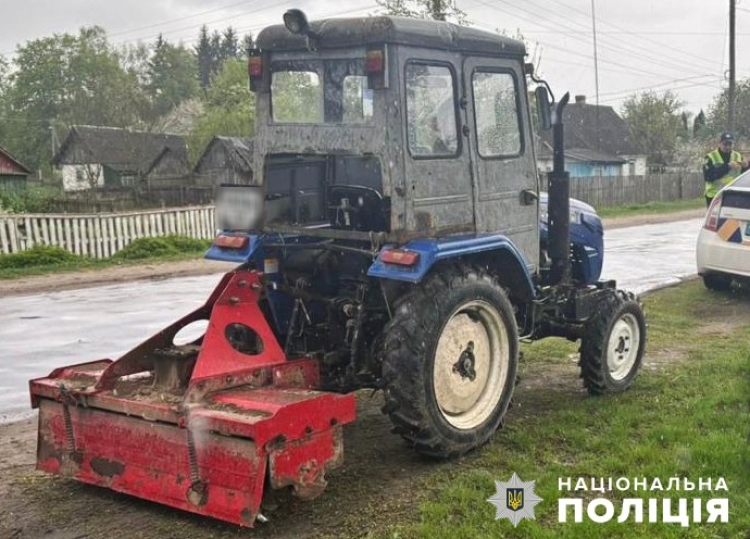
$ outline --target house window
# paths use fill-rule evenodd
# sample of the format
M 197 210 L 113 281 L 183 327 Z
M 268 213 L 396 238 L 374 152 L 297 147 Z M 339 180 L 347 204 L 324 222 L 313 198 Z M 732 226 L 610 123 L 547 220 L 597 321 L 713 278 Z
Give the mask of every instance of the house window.
M 123 174 L 120 179 L 121 179 L 121 185 L 125 187 L 132 187 L 136 185 L 136 176 L 131 174 Z
M 515 80 L 511 73 L 503 72 L 475 71 L 472 77 L 472 83 L 477 136 L 478 155 L 487 158 L 518 156 L 522 151 L 519 110 Z
M 405 73 L 407 114 L 408 145 L 411 155 L 417 157 L 452 157 L 459 153 L 458 127 L 455 94 L 455 77 L 450 67 L 443 65 L 432 65 L 413 62 L 407 64 Z
M 75 169 L 76 182 L 80 183 L 85 181 L 85 177 L 84 172 L 82 168 L 79 167 Z

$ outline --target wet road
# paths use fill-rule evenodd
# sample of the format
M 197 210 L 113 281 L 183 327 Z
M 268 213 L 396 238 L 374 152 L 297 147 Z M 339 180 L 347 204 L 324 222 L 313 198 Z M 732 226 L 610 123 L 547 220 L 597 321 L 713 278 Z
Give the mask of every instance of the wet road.
M 31 415 L 28 396 L 28 379 L 48 375 L 55 367 L 110 357 L 114 359 L 157 331 L 201 305 L 218 282 L 221 274 L 207 276 L 173 279 L 152 282 L 140 281 L 101 287 L 0 299 L 0 424 Z M 678 281 L 695 273 L 694 247 L 702 219 L 616 229 L 605 232 L 605 264 L 601 278 L 617 280 L 620 288 L 641 292 Z

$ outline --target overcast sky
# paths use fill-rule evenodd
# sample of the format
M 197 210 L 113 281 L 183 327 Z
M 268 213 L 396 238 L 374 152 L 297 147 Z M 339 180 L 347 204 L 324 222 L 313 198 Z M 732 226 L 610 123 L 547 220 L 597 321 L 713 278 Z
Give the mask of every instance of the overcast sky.
M 673 90 L 684 103 L 691 114 L 709 106 L 716 95 L 727 85 L 729 0 L 593 0 L 596 17 L 599 103 L 613 106 L 619 113 L 623 99 L 636 92 Z M 56 33 L 75 32 L 82 26 L 99 25 L 105 28 L 113 44 L 151 42 L 161 32 L 168 41 L 194 44 L 201 25 L 206 24 L 211 31 L 233 26 L 240 35 L 250 32 L 254 35 L 266 25 L 279 23 L 284 10 L 295 7 L 304 9 L 310 18 L 365 15 L 379 11 L 374 0 L 281 0 L 277 2 L 262 0 L 0 0 L 3 25 L 0 34 L 0 53 L 10 57 L 17 46 L 31 40 Z M 592 0 L 456 0 L 474 26 L 488 30 L 503 29 L 509 34 L 522 33 L 540 69 L 558 96 L 567 91 L 586 95 L 589 103 L 596 103 L 596 84 L 592 22 Z M 737 0 L 737 80 L 750 76 L 750 0 Z

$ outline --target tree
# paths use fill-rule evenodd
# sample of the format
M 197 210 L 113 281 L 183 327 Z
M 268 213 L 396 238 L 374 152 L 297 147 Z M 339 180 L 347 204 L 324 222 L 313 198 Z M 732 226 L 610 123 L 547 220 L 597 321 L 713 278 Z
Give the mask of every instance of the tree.
M 9 116 L 8 148 L 23 162 L 33 168 L 48 164 L 51 156 L 51 129 L 77 124 L 129 126 L 138 124 L 145 97 L 139 88 L 137 75 L 122 68 L 119 54 L 108 42 L 104 30 L 99 27 L 81 28 L 77 35 L 60 34 L 31 41 L 19 48 L 13 62 L 14 68 L 9 78 L 10 84 L 6 94 L 6 112 Z
M 136 77 L 139 87 L 146 88 L 149 82 L 149 65 L 152 54 L 149 45 L 143 42 L 139 42 L 134 45 L 127 44 L 120 48 L 118 53 L 121 67 L 128 73 Z
M 214 61 L 213 56 L 213 52 L 207 26 L 203 25 L 200 29 L 198 45 L 195 47 L 197 56 L 199 71 L 199 79 L 201 87 L 206 88 L 210 85 L 213 72 L 213 67 Z
M 254 131 L 254 118 L 255 102 L 254 95 L 247 88 L 247 71 L 246 62 L 239 60 L 227 60 L 214 78 L 212 87 L 207 90 L 203 101 L 204 111 L 197 121 L 188 138 L 189 155 L 191 163 L 195 163 L 211 139 L 216 135 L 247 137 L 253 136 Z
M 240 50 L 239 40 L 236 32 L 230 25 L 220 34 L 217 30 L 209 35 L 208 29 L 205 25 L 200 28 L 198 44 L 195 48 L 198 61 L 200 85 L 205 89 L 211 86 L 213 77 L 217 74 L 224 62 L 231 59 L 240 59 L 245 52 Z
M 750 141 L 750 77 L 740 81 L 736 84 L 735 95 L 735 137 Z M 712 105 L 709 109 L 707 127 L 704 134 L 709 137 L 715 137 L 721 132 L 727 129 L 728 103 L 728 89 L 724 89 L 715 99 Z
M 3 56 L 0 56 L 0 118 L 4 118 L 9 119 L 10 114 L 6 109 L 6 96 L 10 85 L 8 77 L 9 69 L 8 63 Z M 6 134 L 8 130 L 8 122 L 4 122 L 0 121 L 0 141 L 4 141 L 7 137 Z
M 383 9 L 383 13 L 390 15 L 417 18 L 441 20 L 453 22 L 460 24 L 466 24 L 467 20 L 466 13 L 460 10 L 456 5 L 455 0 L 376 0 L 376 3 Z
M 646 151 L 650 164 L 666 165 L 673 162 L 675 151 L 682 128 L 682 119 L 680 113 L 683 103 L 670 91 L 666 91 L 662 96 L 650 91 L 640 95 L 635 94 L 627 99 L 623 105 L 623 117 L 628 126 L 632 140 Z
M 699 113 L 695 118 L 693 122 L 693 128 L 692 130 L 694 138 L 702 138 L 704 133 L 706 122 L 706 117 L 702 108 Z
M 252 34 L 246 34 L 243 38 L 243 53 L 244 57 L 248 57 L 248 52 L 254 48 L 254 40 L 252 36 Z
M 234 29 L 230 26 L 224 30 L 220 47 L 219 62 L 222 63 L 228 59 L 239 59 L 241 55 L 239 48 L 239 43 L 237 35 Z
M 173 45 L 165 41 L 160 34 L 154 45 L 154 51 L 149 63 L 148 78 L 146 89 L 151 101 L 151 118 L 157 118 L 166 114 L 185 100 L 196 96 L 199 90 L 198 79 L 198 63 L 194 54 L 182 45 Z

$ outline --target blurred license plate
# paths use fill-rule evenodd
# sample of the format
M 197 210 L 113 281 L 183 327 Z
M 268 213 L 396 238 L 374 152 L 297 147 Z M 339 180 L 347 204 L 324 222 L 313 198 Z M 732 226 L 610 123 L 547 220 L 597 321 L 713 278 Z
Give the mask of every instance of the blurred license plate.
M 261 227 L 264 197 L 262 187 L 245 185 L 221 185 L 218 190 L 216 198 L 216 224 L 218 229 L 223 230 L 246 231 L 255 230 Z

